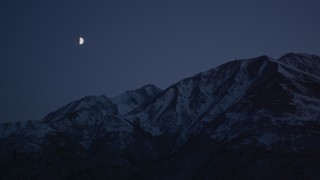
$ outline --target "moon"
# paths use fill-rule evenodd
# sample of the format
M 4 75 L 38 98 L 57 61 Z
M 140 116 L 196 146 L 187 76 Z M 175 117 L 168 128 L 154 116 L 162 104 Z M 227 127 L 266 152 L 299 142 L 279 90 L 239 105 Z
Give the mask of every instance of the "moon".
M 84 43 L 84 39 L 81 37 L 79 37 L 79 45 L 83 45 Z

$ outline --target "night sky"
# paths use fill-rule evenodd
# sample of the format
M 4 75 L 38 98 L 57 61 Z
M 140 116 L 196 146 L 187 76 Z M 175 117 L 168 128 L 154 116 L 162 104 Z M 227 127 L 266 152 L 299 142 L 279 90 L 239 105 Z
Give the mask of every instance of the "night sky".
M 88 0 L 79 0 L 75 1 L 67 0 L 20 0 L 1 0 L 0 5 L 0 87 L 0 122 L 33 119 L 40 119 L 50 112 L 72 101 L 88 95 L 99 95 L 104 94 L 109 97 L 117 95 L 127 90 L 136 89 L 146 84 L 153 84 L 163 89 L 182 79 L 217 66 L 231 60 L 267 55 L 276 58 L 288 52 L 302 52 L 320 55 L 320 0 L 314 0 L 251 0 L 218 1 L 184 0 L 147 0 L 143 1 L 133 0 L 98 1 Z M 81 35 L 85 40 L 85 45 L 79 46 L 78 40 Z

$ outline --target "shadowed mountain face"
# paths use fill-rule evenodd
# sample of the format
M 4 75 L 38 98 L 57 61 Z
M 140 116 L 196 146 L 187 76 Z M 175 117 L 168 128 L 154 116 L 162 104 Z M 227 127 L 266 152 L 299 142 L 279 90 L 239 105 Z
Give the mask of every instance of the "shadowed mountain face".
M 0 179 L 28 178 L 53 179 L 220 179 L 315 179 L 319 177 L 320 159 L 320 60 L 318 56 L 303 54 L 287 54 L 277 60 L 264 56 L 252 59 L 232 61 L 174 84 L 163 91 L 152 85 L 147 85 L 139 89 L 131 91 L 110 99 L 105 96 L 89 96 L 73 102 L 49 114 L 43 120 L 1 124 L 0 155 Z

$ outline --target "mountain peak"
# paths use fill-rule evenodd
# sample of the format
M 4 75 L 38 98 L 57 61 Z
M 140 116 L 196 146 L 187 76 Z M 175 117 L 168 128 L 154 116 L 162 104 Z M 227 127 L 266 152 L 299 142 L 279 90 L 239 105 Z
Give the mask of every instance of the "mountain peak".
M 305 53 L 295 53 L 291 52 L 289 53 L 288 53 L 280 57 L 279 60 L 285 58 L 304 58 L 309 59 L 317 57 L 319 58 L 319 56 L 311 54 Z
M 312 55 L 304 53 L 288 53 L 278 59 L 278 61 L 286 65 L 291 67 L 305 72 L 313 75 L 320 76 L 320 57 L 316 55 Z
M 152 84 L 149 84 L 145 85 L 138 89 L 152 88 L 156 89 L 160 89 L 160 88 Z
M 133 90 L 127 91 L 124 93 L 115 97 L 111 98 L 112 102 L 117 105 L 119 114 L 125 114 L 142 105 L 145 104 L 150 101 L 159 94 L 162 90 L 154 85 L 150 84 L 146 84 L 148 85 L 143 86 L 140 88 Z
M 104 95 L 100 95 L 102 96 L 86 96 L 78 100 L 72 102 L 64 106 L 56 111 L 50 113 L 44 118 L 44 122 L 45 121 L 51 120 L 50 121 L 58 119 L 61 117 L 63 117 L 69 114 L 77 111 L 81 111 L 87 109 L 97 109 L 106 110 L 111 112 L 115 112 L 115 110 L 113 107 L 114 105 L 111 100 Z
M 80 99 L 79 101 L 83 101 L 88 103 L 91 102 L 103 102 L 101 103 L 106 102 L 108 103 L 111 102 L 105 95 L 101 95 L 99 96 L 86 96 Z
M 160 93 L 162 90 L 158 87 L 152 84 L 148 84 L 143 86 L 142 87 L 135 90 L 133 90 L 130 92 L 137 91 L 145 91 L 147 94 L 152 96 L 152 95 Z

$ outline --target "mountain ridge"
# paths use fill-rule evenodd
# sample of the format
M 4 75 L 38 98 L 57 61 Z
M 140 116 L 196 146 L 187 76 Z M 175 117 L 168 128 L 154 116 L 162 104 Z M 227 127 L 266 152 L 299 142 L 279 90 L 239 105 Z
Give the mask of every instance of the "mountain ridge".
M 111 98 L 104 96 L 90 96 L 74 101 L 51 113 L 39 121 L 32 121 L 29 126 L 5 131 L 4 125 L 0 126 L 4 132 L 0 140 L 0 154 L 7 158 L 0 160 L 1 164 L 9 164 L 9 172 L 2 172 L 9 177 L 17 177 L 13 172 L 17 172 L 33 177 L 45 177 L 50 174 L 52 179 L 60 178 L 127 179 L 191 179 L 195 178 L 208 179 L 233 178 L 260 179 L 266 176 L 277 179 L 301 177 L 315 179 L 319 174 L 313 169 L 320 168 L 320 147 L 317 143 L 320 139 L 320 100 L 319 57 L 314 55 L 288 53 L 277 60 L 264 56 L 251 59 L 230 61 L 217 67 L 182 80 L 162 90 L 153 85 L 147 85 Z M 21 164 L 19 160 L 26 162 L 19 156 L 29 158 L 27 163 Z M 71 170 L 68 164 L 74 166 Z M 29 163 L 30 167 L 23 165 Z M 272 173 L 266 172 L 268 168 Z M 310 157 L 315 159 L 310 162 Z

